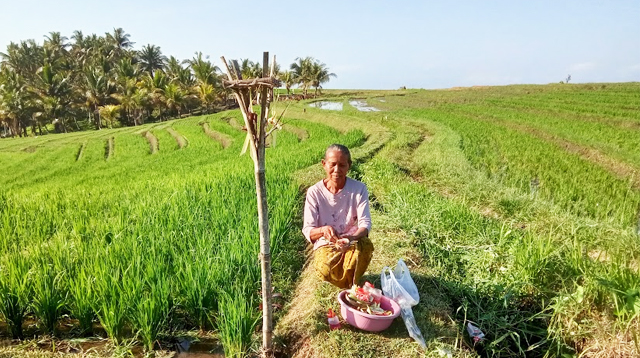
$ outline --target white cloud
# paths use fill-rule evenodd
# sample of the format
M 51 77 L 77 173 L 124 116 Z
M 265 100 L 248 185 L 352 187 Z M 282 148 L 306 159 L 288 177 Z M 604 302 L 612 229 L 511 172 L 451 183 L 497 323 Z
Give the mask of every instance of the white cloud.
M 582 63 L 576 63 L 569 66 L 569 71 L 579 72 L 584 71 L 590 71 L 596 68 L 596 63 L 594 62 L 586 62 Z

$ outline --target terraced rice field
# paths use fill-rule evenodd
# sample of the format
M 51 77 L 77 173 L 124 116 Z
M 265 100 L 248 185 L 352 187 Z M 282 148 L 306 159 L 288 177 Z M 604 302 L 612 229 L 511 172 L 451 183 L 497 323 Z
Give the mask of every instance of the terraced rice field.
M 490 87 L 432 91 L 416 90 L 350 92 L 330 91 L 323 100 L 342 103 L 342 110 L 324 110 L 300 101 L 289 108 L 284 127 L 266 157 L 275 286 L 285 293 L 275 330 L 282 350 L 292 356 L 459 356 L 633 356 L 638 354 L 637 337 L 640 308 L 640 156 L 640 83 Z M 258 234 L 251 158 L 238 155 L 244 140 L 239 111 L 126 128 L 0 141 L 0 256 L 0 334 L 8 337 L 56 335 L 61 338 L 106 334 L 119 348 L 134 338 L 148 350 L 159 349 L 180 332 L 201 329 L 221 343 L 227 356 L 241 356 L 258 346 L 254 332 L 259 316 Z M 337 309 L 335 288 L 320 284 L 306 265 L 299 220 L 304 188 L 323 177 L 318 162 L 326 145 L 339 141 L 353 148 L 355 163 L 350 174 L 368 184 L 372 197 L 375 255 L 366 278 L 378 284 L 381 267 L 393 265 L 402 256 L 409 264 L 422 296 L 414 311 L 428 348 L 412 344 L 400 319 L 380 335 L 364 334 L 350 328 L 329 332 L 322 314 L 330 307 Z M 471 320 L 488 335 L 484 341 L 474 345 L 463 328 Z M 378 110 L 361 112 L 349 102 Z

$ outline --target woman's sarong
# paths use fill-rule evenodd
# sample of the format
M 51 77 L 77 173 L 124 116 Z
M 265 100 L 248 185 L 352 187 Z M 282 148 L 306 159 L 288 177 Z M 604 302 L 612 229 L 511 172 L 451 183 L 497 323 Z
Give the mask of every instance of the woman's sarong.
M 341 252 L 332 245 L 324 246 L 315 250 L 314 265 L 316 271 L 322 280 L 329 282 L 340 288 L 347 289 L 349 288 L 360 279 L 365 272 L 371 260 L 374 249 L 371 240 L 367 237 L 359 239 L 356 243 L 344 252 Z

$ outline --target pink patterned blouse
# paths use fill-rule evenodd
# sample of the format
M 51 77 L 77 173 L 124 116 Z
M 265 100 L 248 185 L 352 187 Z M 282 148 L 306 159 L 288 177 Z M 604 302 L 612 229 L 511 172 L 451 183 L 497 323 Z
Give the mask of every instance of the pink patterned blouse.
M 337 194 L 332 194 L 325 186 L 322 180 L 311 187 L 307 190 L 302 231 L 307 240 L 311 243 L 310 236 L 311 230 L 317 227 L 328 225 L 333 227 L 338 236 L 345 235 L 352 235 L 360 228 L 367 228 L 369 232 L 371 229 L 371 218 L 369 206 L 368 191 L 364 183 L 347 177 L 345 185 Z M 314 243 L 314 249 L 331 244 L 323 236 Z

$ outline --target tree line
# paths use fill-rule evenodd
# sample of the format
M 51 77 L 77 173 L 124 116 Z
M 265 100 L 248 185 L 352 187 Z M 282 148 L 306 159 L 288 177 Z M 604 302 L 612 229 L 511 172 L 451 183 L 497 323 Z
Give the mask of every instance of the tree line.
M 160 121 L 185 115 L 211 113 L 229 106 L 230 92 L 222 88 L 222 71 L 199 51 L 190 59 L 180 60 L 173 56 L 166 57 L 159 46 L 149 44 L 135 51 L 130 35 L 120 27 L 102 36 L 94 34 L 87 36 L 76 30 L 69 40 L 56 31 L 46 35 L 42 46 L 33 40 L 10 43 L 5 52 L 0 52 L 0 136 L 28 136 L 30 130 L 32 134 L 44 134 L 52 127 L 57 133 L 116 125 L 133 126 L 152 121 Z M 311 87 L 316 92 L 336 74 L 331 73 L 325 64 L 311 57 L 299 57 L 285 70 L 276 69 L 277 76 L 289 94 L 292 87 L 297 86 L 306 94 Z M 241 58 L 238 62 L 243 78 L 262 77 L 261 63 Z

